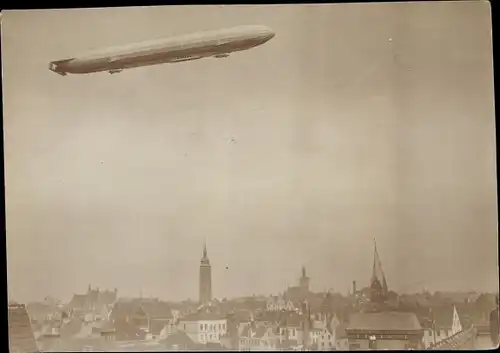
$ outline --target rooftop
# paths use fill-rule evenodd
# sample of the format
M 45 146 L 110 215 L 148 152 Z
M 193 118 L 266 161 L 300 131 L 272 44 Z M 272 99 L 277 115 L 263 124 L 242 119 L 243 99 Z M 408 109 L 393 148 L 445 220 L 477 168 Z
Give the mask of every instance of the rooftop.
M 352 330 L 375 331 L 420 331 L 422 328 L 417 317 L 414 313 L 406 312 L 376 312 L 374 313 L 355 313 L 351 315 L 348 326 L 346 327 L 346 331 Z
M 9 349 L 11 353 L 33 353 L 39 351 L 34 336 L 31 326 L 28 314 L 24 305 L 12 305 L 8 307 L 9 343 Z
M 180 319 L 180 321 L 211 321 L 220 320 L 224 320 L 226 319 L 222 316 L 216 313 L 208 312 L 195 312 L 197 313 L 192 313 L 187 315 Z

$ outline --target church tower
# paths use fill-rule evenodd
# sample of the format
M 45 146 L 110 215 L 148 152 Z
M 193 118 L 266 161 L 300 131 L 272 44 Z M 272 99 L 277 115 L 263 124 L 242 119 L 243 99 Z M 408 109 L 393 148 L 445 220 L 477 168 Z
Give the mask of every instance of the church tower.
M 306 269 L 304 265 L 302 268 L 302 274 L 299 280 L 299 284 L 303 293 L 309 293 L 310 279 L 306 274 Z
M 203 256 L 200 263 L 199 291 L 199 298 L 200 304 L 206 304 L 210 302 L 212 298 L 212 293 L 211 289 L 212 285 L 211 280 L 211 267 L 209 259 L 207 255 L 207 249 L 205 243 L 203 252 Z
M 370 302 L 377 304 L 381 304 L 385 302 L 387 298 L 388 288 L 386 278 L 384 272 L 383 272 L 381 263 L 377 249 L 377 245 L 374 239 L 374 259 L 372 276 L 370 286 Z

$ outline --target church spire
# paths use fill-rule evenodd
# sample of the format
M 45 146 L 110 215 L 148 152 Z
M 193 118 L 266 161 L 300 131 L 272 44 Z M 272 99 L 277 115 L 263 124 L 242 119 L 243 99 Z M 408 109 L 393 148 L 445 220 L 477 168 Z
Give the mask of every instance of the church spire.
M 205 240 L 203 250 L 203 256 L 201 260 L 200 267 L 200 276 L 199 291 L 200 304 L 205 305 L 211 302 L 212 298 L 212 289 L 211 272 L 211 268 L 210 263 L 207 252 L 206 242 Z
M 372 283 L 377 279 L 377 260 L 378 254 L 376 240 L 375 238 L 373 239 L 374 245 L 374 258 L 373 262 L 372 275 L 371 281 Z
M 203 254 L 201 261 L 202 264 L 209 264 L 209 260 L 207 251 L 206 240 L 204 241 Z
M 381 261 L 378 253 L 376 241 L 374 238 L 374 258 L 372 274 L 371 282 L 372 296 L 372 301 L 378 301 L 383 300 L 386 296 L 388 292 L 388 288 L 386 278 L 384 273 L 382 269 Z

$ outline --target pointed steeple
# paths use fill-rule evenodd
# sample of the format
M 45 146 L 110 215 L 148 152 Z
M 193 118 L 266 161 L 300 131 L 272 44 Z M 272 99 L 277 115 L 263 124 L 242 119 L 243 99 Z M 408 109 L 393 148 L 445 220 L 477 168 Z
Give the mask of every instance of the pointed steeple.
M 384 291 L 387 292 L 388 288 L 386 279 L 385 274 L 383 271 L 381 261 L 378 253 L 376 241 L 374 238 L 374 256 L 373 269 L 371 282 L 373 283 L 376 280 L 378 280 Z
M 372 301 L 377 302 L 384 301 L 385 298 L 388 292 L 388 288 L 386 278 L 384 273 L 382 269 L 381 261 L 378 253 L 376 241 L 374 238 L 374 258 L 372 274 L 371 282 L 370 286 L 372 291 Z
M 206 242 L 205 240 L 203 250 L 203 255 L 200 263 L 199 292 L 199 301 L 201 305 L 205 305 L 209 304 L 212 300 L 212 290 L 211 271 L 211 267 L 207 252 Z
M 372 275 L 371 282 L 374 282 L 377 278 L 378 280 L 377 271 L 377 263 L 378 255 L 377 246 L 375 238 L 374 239 L 374 258 L 372 271 Z
M 209 264 L 210 262 L 208 257 L 207 250 L 206 241 L 204 242 L 203 255 L 201 261 L 202 264 Z

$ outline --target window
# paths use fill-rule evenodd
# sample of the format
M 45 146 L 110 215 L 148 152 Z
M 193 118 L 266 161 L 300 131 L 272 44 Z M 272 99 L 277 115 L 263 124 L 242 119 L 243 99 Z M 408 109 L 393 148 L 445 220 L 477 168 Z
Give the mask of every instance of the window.
M 203 329 L 203 324 L 200 324 L 199 327 L 200 327 L 200 331 L 204 330 Z
M 376 349 L 376 340 L 374 340 L 370 339 L 369 342 L 369 349 Z

